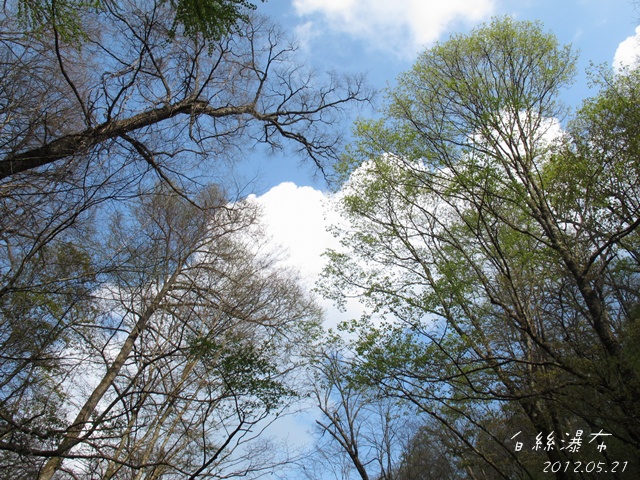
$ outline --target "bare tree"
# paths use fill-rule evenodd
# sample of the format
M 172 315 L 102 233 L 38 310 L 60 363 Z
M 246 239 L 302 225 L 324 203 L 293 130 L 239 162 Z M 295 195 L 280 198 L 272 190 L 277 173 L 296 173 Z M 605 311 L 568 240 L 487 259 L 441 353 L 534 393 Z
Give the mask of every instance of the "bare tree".
M 331 126 L 340 110 L 350 102 L 368 100 L 361 79 L 330 77 L 322 83 L 306 69 L 296 64 L 293 45 L 286 42 L 282 33 L 265 19 L 254 18 L 247 22 L 242 31 L 212 44 L 196 36 L 184 37 L 171 30 L 171 7 L 169 2 L 127 2 L 106 3 L 103 10 L 86 15 L 86 40 L 65 45 L 54 27 L 38 36 L 18 33 L 16 24 L 5 18 L 1 37 L 4 77 L 11 81 L 3 93 L 3 141 L 0 147 L 0 179 L 13 177 L 23 172 L 44 167 L 78 169 L 80 159 L 85 159 L 90 172 L 106 161 L 111 165 L 128 165 L 130 175 L 152 171 L 165 179 L 183 173 L 209 159 L 219 159 L 220 155 L 238 156 L 247 143 L 260 142 L 280 149 L 283 140 L 288 140 L 323 169 L 325 160 L 335 156 L 339 138 Z
M 351 365 L 349 349 L 336 337 L 328 337 L 325 345 L 321 345 L 314 355 L 312 363 L 312 395 L 321 417 L 316 420 L 319 435 L 315 455 L 323 465 L 330 461 L 334 469 L 339 465 L 340 469 L 334 473 L 336 478 L 350 479 L 355 475 L 360 479 L 394 480 L 401 452 L 412 434 L 413 425 L 406 417 L 407 410 L 392 399 L 386 398 L 373 386 L 358 377 L 357 370 Z
M 15 368 L 12 381 L 4 384 L 2 449 L 13 454 L 43 461 L 38 478 L 49 479 L 59 470 L 72 475 L 98 473 L 104 478 L 159 478 L 170 474 L 190 479 L 229 469 L 242 476 L 273 465 L 230 456 L 234 449 L 259 433 L 263 421 L 294 394 L 286 379 L 292 342 L 300 346 L 317 319 L 318 311 L 290 274 L 275 267 L 273 259 L 254 249 L 259 242 L 250 230 L 255 221 L 255 207 L 238 203 L 231 207 L 215 188 L 198 197 L 198 207 L 164 188 L 152 196 L 141 197 L 131 216 L 114 218 L 112 233 L 97 245 L 111 256 L 113 268 L 102 273 L 101 287 L 79 293 L 90 306 L 83 316 L 65 312 L 60 319 L 67 342 L 57 350 L 42 342 L 50 363 L 35 357 L 34 352 L 22 352 L 22 364 L 29 366 L 27 374 Z M 66 406 L 63 416 L 51 412 L 51 402 L 34 397 L 38 394 Z M 39 318 L 53 322 L 50 313 Z M 14 396 L 22 401 L 6 401 Z M 57 306 L 67 305 L 57 299 Z
M 361 79 L 329 76 L 324 83 L 295 62 L 295 49 L 268 20 L 249 16 L 241 31 L 215 39 L 176 29 L 174 2 L 107 2 L 98 11 L 82 11 L 82 36 L 69 39 L 55 22 L 34 35 L 10 17 L 3 18 L 0 39 L 0 372 L 0 463 L 16 478 L 92 475 L 114 478 L 200 477 L 210 475 L 247 475 L 264 469 L 255 453 L 267 450 L 255 438 L 292 392 L 286 378 L 293 366 L 285 353 L 308 337 L 301 332 L 316 325 L 317 312 L 292 275 L 277 268 L 275 260 L 258 252 L 254 230 L 257 213 L 244 202 L 232 202 L 217 189 L 202 189 L 219 163 L 243 155 L 245 149 L 261 143 L 276 150 L 291 145 L 323 170 L 326 160 L 336 155 L 339 139 L 333 130 L 337 116 L 347 104 L 368 99 Z M 253 450 L 255 458 L 230 453 L 245 447 Z

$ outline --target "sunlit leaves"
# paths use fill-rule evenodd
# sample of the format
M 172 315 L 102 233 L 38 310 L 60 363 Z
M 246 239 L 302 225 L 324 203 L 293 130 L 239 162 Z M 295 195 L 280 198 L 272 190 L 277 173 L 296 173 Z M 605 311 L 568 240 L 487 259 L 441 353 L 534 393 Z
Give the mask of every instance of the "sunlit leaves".
M 170 2 L 175 10 L 175 25 L 184 28 L 185 35 L 191 37 L 200 34 L 207 40 L 218 40 L 232 32 L 238 22 L 247 21 L 247 12 L 256 9 L 255 3 L 246 0 L 164 0 Z
M 238 24 L 248 20 L 248 14 L 257 7 L 252 1 L 246 0 L 160 0 L 160 3 L 169 3 L 172 7 L 174 18 L 174 26 L 171 35 L 175 34 L 176 29 L 182 30 L 185 36 L 193 38 L 200 36 L 207 41 L 217 41 L 234 32 Z M 55 28 L 64 41 L 82 41 L 85 37 L 85 27 L 82 16 L 83 12 L 105 8 L 106 3 L 101 0 L 16 0 L 16 15 L 25 27 L 37 32 L 42 29 L 51 27 Z M 153 9 L 153 1 L 146 7 Z

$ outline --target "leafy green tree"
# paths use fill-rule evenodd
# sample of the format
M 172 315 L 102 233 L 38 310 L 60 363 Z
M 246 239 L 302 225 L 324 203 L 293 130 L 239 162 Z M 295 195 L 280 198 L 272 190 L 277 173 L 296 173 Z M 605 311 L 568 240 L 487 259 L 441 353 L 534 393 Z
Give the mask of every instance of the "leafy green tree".
M 607 78 L 599 95 L 587 102 L 563 132 L 560 126 L 565 114 L 558 97 L 573 79 L 575 55 L 537 24 L 503 18 L 427 50 L 389 93 L 383 120 L 360 122 L 356 128 L 357 141 L 343 161 L 346 182 L 340 208 L 351 228 L 339 231 L 345 250 L 332 252 L 324 290 L 336 299 L 358 294 L 389 326 L 382 330 L 366 319 L 354 327 L 361 333 L 354 347 L 359 356 L 363 377 L 414 404 L 439 424 L 449 439 L 455 457 L 472 478 L 542 478 L 541 462 L 607 461 L 638 458 L 640 435 L 637 362 L 628 353 L 637 349 L 638 264 L 637 249 L 640 196 L 637 154 L 638 72 Z M 610 433 L 606 455 L 588 447 L 574 455 L 559 447 L 568 433 L 602 431 Z M 556 439 L 557 448 L 531 453 L 536 434 Z M 640 468 L 634 459 L 624 473 L 616 472 L 620 478 L 632 478 Z M 528 452 L 515 452 L 516 433 L 529 444 Z M 556 478 L 580 478 L 582 474 L 559 470 Z
M 248 21 L 248 12 L 256 9 L 256 4 L 247 0 L 168 0 L 173 12 L 173 22 L 172 29 L 168 31 L 170 39 L 179 29 L 188 37 L 200 36 L 209 41 L 216 41 L 235 31 L 239 23 Z M 4 3 L 4 13 L 16 16 L 22 25 L 37 33 L 48 28 L 54 28 L 65 40 L 82 41 L 86 33 L 86 27 L 83 23 L 82 14 L 92 10 L 98 10 L 111 7 L 112 2 L 97 0 L 18 0 Z M 153 9 L 153 3 L 148 4 Z

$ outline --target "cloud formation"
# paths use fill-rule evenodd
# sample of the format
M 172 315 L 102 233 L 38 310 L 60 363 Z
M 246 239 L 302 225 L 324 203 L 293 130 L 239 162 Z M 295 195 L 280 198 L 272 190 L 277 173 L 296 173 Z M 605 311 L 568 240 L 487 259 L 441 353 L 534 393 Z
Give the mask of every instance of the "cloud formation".
M 299 270 L 303 278 L 312 283 L 317 279 L 324 265 L 322 254 L 327 248 L 332 248 L 336 246 L 336 239 L 326 231 L 326 199 L 324 193 L 311 187 L 305 186 L 300 187 L 291 182 L 285 182 L 272 188 L 264 194 L 258 197 L 252 197 L 260 204 L 262 211 L 262 220 L 267 232 L 275 244 L 283 248 L 286 257 L 285 263 Z
M 314 288 L 327 261 L 323 254 L 327 249 L 341 250 L 339 240 L 327 230 L 329 226 L 343 223 L 333 204 L 335 200 L 334 196 L 308 186 L 298 186 L 291 182 L 284 182 L 272 188 L 261 196 L 252 195 L 248 198 L 260 205 L 262 213 L 261 219 L 267 236 L 274 244 L 282 249 L 284 254 L 283 264 L 298 271 L 305 286 L 310 289 Z M 339 311 L 330 299 L 318 299 L 320 304 L 325 310 L 325 327 L 334 327 L 341 321 L 360 317 L 365 310 L 357 299 L 350 299 L 346 302 L 345 311 Z
M 640 25 L 635 30 L 635 35 L 627 37 L 624 41 L 619 44 L 614 56 L 613 66 L 617 71 L 625 67 L 633 68 L 640 65 Z
M 309 21 L 313 21 L 316 33 L 320 30 L 344 33 L 360 40 L 377 49 L 392 52 L 400 56 L 413 56 L 416 52 L 438 40 L 453 22 L 475 23 L 484 20 L 494 12 L 496 0 L 476 0 L 472 2 L 468 0 L 396 0 L 392 2 L 385 0 L 293 0 L 293 5 L 298 15 L 305 20 L 305 34 L 311 34 Z

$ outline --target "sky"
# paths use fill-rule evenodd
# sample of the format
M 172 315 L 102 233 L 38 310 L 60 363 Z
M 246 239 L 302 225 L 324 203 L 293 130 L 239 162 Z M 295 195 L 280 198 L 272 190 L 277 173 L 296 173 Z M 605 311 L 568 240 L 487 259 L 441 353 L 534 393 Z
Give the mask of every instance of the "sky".
M 519 20 L 536 20 L 542 22 L 544 28 L 555 34 L 562 44 L 570 44 L 580 53 L 578 69 L 580 76 L 572 89 L 565 92 L 565 102 L 576 108 L 589 93 L 586 71 L 590 63 L 611 65 L 619 45 L 629 38 L 640 34 L 636 29 L 640 23 L 640 0 L 317 0 L 254 0 L 259 13 L 269 16 L 283 27 L 284 31 L 297 39 L 300 60 L 320 72 L 365 73 L 370 86 L 379 91 L 377 105 L 383 99 L 385 87 L 395 85 L 398 75 L 410 69 L 418 53 L 455 33 L 464 33 L 495 16 L 509 15 Z M 252 182 L 250 190 L 261 194 L 282 182 L 291 181 L 300 186 L 311 186 L 323 190 L 328 188 L 310 162 L 295 158 L 286 158 L 259 153 L 250 155 L 242 168 Z M 352 116 L 339 128 L 347 134 L 356 115 L 373 116 L 375 111 L 352 111 Z M 625 50 L 629 55 L 636 41 L 630 39 Z
M 561 44 L 571 44 L 579 53 L 578 78 L 572 88 L 563 93 L 563 100 L 572 108 L 578 108 L 582 100 L 596 93 L 589 89 L 587 70 L 591 64 L 614 66 L 620 64 L 632 64 L 640 52 L 640 1 L 626 0 L 288 0 L 269 0 L 258 4 L 258 12 L 270 16 L 298 40 L 300 59 L 318 71 L 335 71 L 349 73 L 366 73 L 370 86 L 381 91 L 380 100 L 385 88 L 394 86 L 397 76 L 411 67 L 418 53 L 455 33 L 464 33 L 496 16 L 508 15 L 518 20 L 536 20 L 542 22 L 544 28 L 557 36 Z M 323 252 L 328 248 L 337 248 L 336 240 L 327 230 L 327 226 L 339 221 L 331 206 L 336 196 L 310 163 L 300 159 L 266 155 L 259 152 L 247 158 L 240 171 L 253 181 L 247 189 L 252 192 L 250 197 L 262 206 L 264 224 L 269 236 L 289 254 L 288 263 L 299 270 L 309 287 L 313 286 L 324 264 Z M 356 303 L 347 304 L 347 312 L 339 312 L 329 301 L 321 300 L 326 312 L 325 324 L 332 328 L 339 322 L 359 315 L 360 310 Z M 311 421 L 291 419 L 281 427 L 297 442 L 306 437 Z M 350 117 L 342 127 L 346 133 L 356 115 L 375 116 L 375 110 L 350 112 Z
M 301 59 L 318 71 L 365 72 L 371 86 L 381 91 L 380 99 L 385 88 L 394 86 L 397 76 L 411 67 L 418 53 L 455 33 L 464 33 L 496 16 L 509 15 L 519 20 L 541 21 L 545 29 L 555 34 L 562 44 L 570 44 L 579 52 L 578 79 L 571 89 L 564 92 L 564 101 L 574 108 L 595 92 L 589 90 L 586 71 L 590 65 L 631 63 L 640 49 L 640 0 L 505 0 L 268 0 L 258 4 L 258 12 L 270 16 L 299 41 Z M 246 190 L 253 192 L 252 197 L 262 205 L 265 224 L 275 243 L 281 245 L 290 255 L 289 263 L 300 270 L 309 285 L 313 285 L 323 265 L 322 253 L 328 248 L 337 247 L 335 238 L 325 229 L 338 220 L 329 207 L 332 199 L 329 188 L 310 162 L 303 159 L 257 153 L 249 157 L 243 166 L 246 177 L 254 180 Z M 355 307 L 342 316 L 326 302 L 328 325 L 334 325 L 341 319 L 354 315 Z M 354 111 L 341 128 L 350 130 L 350 123 L 357 115 L 374 116 L 373 110 Z

